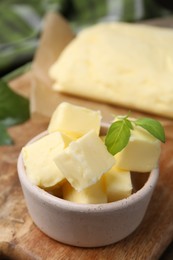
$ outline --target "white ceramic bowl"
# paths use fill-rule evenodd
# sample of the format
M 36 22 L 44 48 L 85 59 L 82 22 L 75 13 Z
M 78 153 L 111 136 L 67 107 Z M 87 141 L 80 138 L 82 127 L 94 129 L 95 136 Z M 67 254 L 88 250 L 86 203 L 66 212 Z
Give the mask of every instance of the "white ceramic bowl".
M 79 204 L 67 201 L 52 195 L 31 183 L 27 178 L 21 153 L 18 159 L 18 173 L 21 184 L 28 209 L 31 217 L 39 229 L 50 237 L 60 242 L 71 245 L 82 247 L 96 247 L 108 245 L 119 241 L 131 234 L 140 224 L 145 214 L 148 205 L 157 182 L 159 173 L 158 169 L 152 170 L 150 174 L 136 174 L 132 175 L 132 178 L 136 192 L 127 198 L 119 201 L 105 204 Z M 44 132 L 31 140 L 30 142 L 33 142 L 47 133 Z

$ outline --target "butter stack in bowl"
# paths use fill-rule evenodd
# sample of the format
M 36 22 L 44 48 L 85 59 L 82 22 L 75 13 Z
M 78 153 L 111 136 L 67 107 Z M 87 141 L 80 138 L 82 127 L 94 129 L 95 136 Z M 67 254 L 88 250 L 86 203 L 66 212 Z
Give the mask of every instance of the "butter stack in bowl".
M 50 121 L 47 131 L 36 137 L 23 148 L 18 161 L 18 168 L 19 176 L 30 214 L 37 226 L 45 233 L 51 237 L 61 242 L 78 246 L 91 247 L 107 245 L 119 241 L 135 230 L 142 220 L 146 210 L 158 178 L 158 164 L 161 146 L 160 141 L 164 142 L 164 132 L 162 127 L 159 122 L 151 119 L 131 119 L 128 115 L 117 117 L 110 126 L 101 124 L 101 115 L 100 111 L 96 111 L 64 102 L 63 101 L 54 112 Z M 134 171 L 139 175 L 147 172 L 147 176 L 141 188 L 136 191 L 131 176 Z

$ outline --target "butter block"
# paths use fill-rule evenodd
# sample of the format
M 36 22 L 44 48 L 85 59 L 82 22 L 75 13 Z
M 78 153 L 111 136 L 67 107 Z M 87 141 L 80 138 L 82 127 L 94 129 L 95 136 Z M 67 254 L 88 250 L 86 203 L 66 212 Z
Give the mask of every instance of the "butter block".
M 107 203 L 107 196 L 104 182 L 102 178 L 98 181 L 98 182 L 87 188 L 82 190 L 83 191 L 77 191 L 67 182 L 64 184 L 62 188 L 63 192 L 63 199 L 73 202 L 77 203 L 88 204 L 94 204 L 103 203 Z
M 136 109 L 166 116 L 173 117 L 172 102 L 173 104 L 173 48 L 173 32 L 172 28 L 160 28 L 155 26 L 118 22 L 112 22 L 108 23 L 100 23 L 81 30 L 77 37 L 71 41 L 63 51 L 56 61 L 51 67 L 49 72 L 50 78 L 54 80 L 53 88 L 57 91 L 83 97 L 89 99 L 95 99 L 104 102 Z
M 131 195 L 132 191 L 132 185 L 130 173 L 129 171 L 119 169 L 115 166 L 113 166 L 104 176 L 105 183 L 106 187 L 107 193 L 108 202 L 111 202 L 120 200 L 126 198 Z
M 74 105 L 67 102 L 62 102 L 57 108 L 54 112 L 51 118 L 48 128 L 48 132 L 50 133 L 56 131 L 60 131 L 65 133 L 68 135 L 75 137 L 80 137 L 88 132 L 93 129 L 99 136 L 101 120 L 101 115 L 100 111 L 96 111 L 83 107 Z
M 161 145 L 159 140 L 154 137 L 144 129 L 142 127 L 138 126 L 131 131 L 131 136 L 128 145 L 121 151 L 115 155 L 116 161 L 116 166 L 119 168 L 125 169 L 131 171 L 144 172 L 148 172 L 152 170 L 153 168 L 157 167 L 158 162 L 161 150 Z
M 71 139 L 63 134 L 59 133 L 60 132 L 56 132 L 45 136 L 38 140 L 33 143 L 26 146 L 22 149 L 22 154 L 24 163 L 26 170 L 27 175 L 31 182 L 36 185 L 41 187 L 42 188 L 54 188 L 54 186 L 60 184 L 63 180 L 64 182 L 64 177 L 60 170 L 57 168 L 53 160 L 53 159 L 58 153 L 63 151 L 67 145 L 71 142 Z
M 106 147 L 100 138 L 99 138 L 94 130 L 92 130 L 75 141 L 71 142 L 67 148 L 65 149 L 54 158 L 54 160 L 57 166 L 72 186 L 78 191 L 80 191 L 96 183 L 100 179 L 102 175 L 106 172 L 113 166 L 115 162 L 115 158 L 108 152 Z

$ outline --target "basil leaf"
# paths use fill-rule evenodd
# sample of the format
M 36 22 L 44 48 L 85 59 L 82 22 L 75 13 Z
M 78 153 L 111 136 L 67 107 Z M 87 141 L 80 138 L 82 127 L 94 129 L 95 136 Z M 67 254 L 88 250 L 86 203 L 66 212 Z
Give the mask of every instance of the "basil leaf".
M 126 118 L 125 117 L 124 121 L 128 127 L 132 130 L 134 129 L 132 124 L 130 120 Z
M 21 96 L 13 91 L 4 81 L 0 80 L 0 123 L 3 125 L 7 127 L 17 124 L 21 123 L 29 119 L 30 114 L 29 113 L 29 100 L 24 97 Z
M 0 80 L 0 145 L 8 145 L 13 144 L 13 142 L 7 131 L 7 127 L 21 123 L 22 123 L 28 119 L 29 119 L 30 115 L 29 110 L 29 100 L 24 97 L 21 96 L 13 91 L 7 84 L 7 83 L 2 80 Z
M 140 118 L 135 121 L 136 126 L 137 125 L 140 126 L 146 130 L 152 135 L 156 138 L 160 140 L 161 142 L 165 143 L 165 134 L 164 129 L 160 122 L 156 120 L 149 118 Z
M 13 144 L 13 142 L 10 136 L 7 131 L 6 127 L 1 124 L 0 125 L 0 145 L 9 145 Z
M 130 136 L 130 130 L 129 123 L 128 123 L 124 120 L 119 120 L 113 123 L 112 124 L 109 129 L 105 139 L 105 145 L 106 145 L 109 152 L 113 155 L 114 155 L 122 150 L 128 143 Z

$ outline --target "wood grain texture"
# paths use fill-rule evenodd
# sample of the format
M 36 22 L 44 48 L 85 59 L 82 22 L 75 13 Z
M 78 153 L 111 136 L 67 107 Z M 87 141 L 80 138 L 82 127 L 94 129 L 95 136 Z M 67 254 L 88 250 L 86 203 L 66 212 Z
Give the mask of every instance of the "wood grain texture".
M 34 225 L 28 213 L 17 174 L 16 164 L 19 153 L 23 145 L 31 138 L 47 128 L 48 122 L 48 118 L 39 116 L 35 117 L 21 125 L 10 128 L 9 131 L 15 142 L 14 146 L 5 146 L 0 148 L 0 258 L 4 255 L 18 260 L 23 259 L 85 259 L 131 259 L 135 260 L 146 259 L 158 259 L 173 238 L 173 198 L 172 194 L 173 188 L 173 163 L 172 159 L 173 149 L 173 122 L 168 119 L 160 118 L 165 127 L 167 142 L 163 145 L 160 163 L 160 175 L 158 183 L 145 217 L 142 223 L 136 231 L 127 238 L 115 244 L 106 247 L 86 249 L 69 246 L 56 242 L 45 235 Z M 13 81 L 11 86 L 21 92 L 26 96 L 29 94 L 30 82 L 30 75 L 29 73 Z M 127 113 L 126 109 L 104 105 L 93 102 L 92 107 L 104 110 L 104 121 L 108 120 L 107 115 L 111 113 Z M 85 105 L 89 104 L 84 100 L 80 101 Z M 68 101 L 68 96 L 64 96 L 64 100 Z M 134 111 L 135 116 L 140 114 Z

